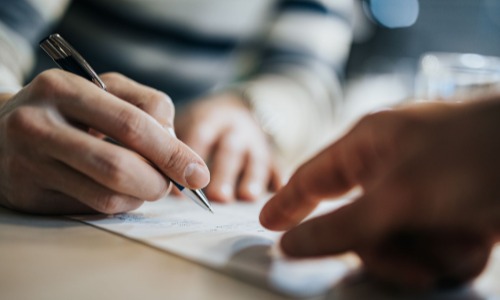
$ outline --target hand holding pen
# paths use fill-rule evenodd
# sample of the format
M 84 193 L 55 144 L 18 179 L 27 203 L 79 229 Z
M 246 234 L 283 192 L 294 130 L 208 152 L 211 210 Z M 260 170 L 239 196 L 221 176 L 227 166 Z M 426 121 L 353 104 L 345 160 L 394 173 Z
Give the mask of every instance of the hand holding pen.
M 58 34 L 54 34 L 44 39 L 40 44 L 41 48 L 63 69 L 67 71 L 83 77 L 91 81 L 100 88 L 106 91 L 106 86 L 93 69 L 71 45 Z M 187 189 L 177 182 L 170 179 L 175 186 L 185 195 L 201 207 L 213 213 L 211 206 L 207 199 L 201 190 L 197 189 Z M 107 140 L 115 144 L 119 145 L 120 143 L 111 138 L 108 137 Z M 172 133 L 173 131 L 172 126 L 168 127 Z M 184 172 L 192 172 L 189 169 Z
M 174 111 L 172 103 L 165 94 L 137 83 L 121 75 L 115 74 L 106 74 L 101 77 L 109 92 L 104 91 L 80 76 L 54 69 L 40 74 L 18 93 L 12 96 L 0 109 L 0 204 L 17 210 L 34 213 L 63 214 L 97 212 L 114 214 L 138 208 L 144 201 L 157 200 L 166 194 L 171 186 L 170 181 L 165 179 L 166 174 L 178 183 L 191 189 L 203 188 L 209 181 L 208 169 L 202 159 L 170 133 L 168 128 L 172 127 Z M 89 127 L 119 142 L 124 148 L 105 141 L 86 132 Z M 147 163 L 142 156 L 154 165 Z

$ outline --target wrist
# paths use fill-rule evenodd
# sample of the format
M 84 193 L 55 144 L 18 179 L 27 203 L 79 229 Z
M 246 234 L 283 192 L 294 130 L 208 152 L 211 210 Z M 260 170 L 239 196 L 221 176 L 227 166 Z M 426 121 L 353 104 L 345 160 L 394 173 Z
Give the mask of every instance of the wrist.
M 235 96 L 250 112 L 262 131 L 267 137 L 270 144 L 275 147 L 275 129 L 274 123 L 276 119 L 275 114 L 277 113 L 274 111 L 270 111 L 265 107 L 259 103 L 259 95 L 256 95 L 254 86 L 250 83 L 239 85 L 230 87 L 225 90 L 225 93 L 231 94 Z

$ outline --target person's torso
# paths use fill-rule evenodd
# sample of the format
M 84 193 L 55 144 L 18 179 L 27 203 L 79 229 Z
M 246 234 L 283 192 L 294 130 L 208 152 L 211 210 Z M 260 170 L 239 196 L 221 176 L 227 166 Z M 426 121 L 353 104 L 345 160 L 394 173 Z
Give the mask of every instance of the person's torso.
M 272 15 L 277 1 L 273 0 L 208 0 L 88 0 L 74 2 L 58 30 L 79 49 L 95 67 L 98 72 L 115 71 L 123 73 L 139 81 L 167 92 L 176 100 L 190 99 L 236 76 L 241 71 L 242 45 L 249 44 L 263 33 Z

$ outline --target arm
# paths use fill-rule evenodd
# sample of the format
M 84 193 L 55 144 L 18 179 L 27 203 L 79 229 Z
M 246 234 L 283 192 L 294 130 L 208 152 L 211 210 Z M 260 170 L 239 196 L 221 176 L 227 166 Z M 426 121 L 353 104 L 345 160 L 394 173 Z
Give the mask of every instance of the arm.
M 269 189 L 277 189 L 282 185 L 278 170 L 283 161 L 288 165 L 305 157 L 327 138 L 326 130 L 331 128 L 335 113 L 339 108 L 341 100 L 338 76 L 348 52 L 351 38 L 350 25 L 351 0 L 335 1 L 283 1 L 277 8 L 269 31 L 258 41 L 259 49 L 249 48 L 242 52 L 252 52 L 254 61 L 243 63 L 257 66 L 252 70 L 243 74 L 239 80 L 196 102 L 180 114 L 176 121 L 178 136 L 212 165 L 212 180 L 206 191 L 208 197 L 218 201 L 227 202 L 237 199 L 254 200 Z
M 264 129 L 272 138 L 276 151 L 288 162 L 302 160 L 325 141 L 342 102 L 339 79 L 351 45 L 352 35 L 353 1 L 282 1 L 278 7 L 275 20 L 266 36 L 257 69 L 246 79 L 241 82 L 242 91 Z

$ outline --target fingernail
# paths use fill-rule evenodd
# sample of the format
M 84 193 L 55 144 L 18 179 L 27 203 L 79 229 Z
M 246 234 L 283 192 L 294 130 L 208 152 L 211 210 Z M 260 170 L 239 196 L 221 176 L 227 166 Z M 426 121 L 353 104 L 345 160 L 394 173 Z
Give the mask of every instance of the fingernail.
M 259 217 L 259 221 L 262 226 L 268 229 L 269 229 L 270 222 L 269 224 L 269 218 L 267 217 L 267 213 L 266 213 L 263 211 L 261 211 Z
M 248 191 L 251 196 L 256 197 L 260 196 L 263 190 L 261 185 L 255 182 L 248 185 Z
M 270 209 L 269 202 L 272 200 L 270 199 L 263 207 L 260 212 L 259 216 L 259 220 L 262 226 L 263 226 L 268 229 L 272 230 L 276 230 L 276 224 L 275 224 L 279 217 L 272 213 L 272 209 Z
M 225 183 L 226 184 L 222 184 L 220 188 L 220 192 L 225 201 L 229 201 L 233 200 L 234 190 L 233 186 L 231 184 Z
M 210 179 L 209 173 L 207 169 L 204 167 L 196 163 L 190 163 L 186 168 L 184 174 L 185 179 L 186 181 L 190 186 L 191 187 L 196 188 L 200 188 L 205 187 L 208 183 Z

